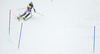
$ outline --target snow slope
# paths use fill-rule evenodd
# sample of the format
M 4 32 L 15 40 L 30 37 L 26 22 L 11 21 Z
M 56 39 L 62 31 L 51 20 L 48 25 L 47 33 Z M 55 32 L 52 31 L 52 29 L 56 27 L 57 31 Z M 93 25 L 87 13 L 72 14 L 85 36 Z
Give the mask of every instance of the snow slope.
M 100 35 L 99 31 L 100 33 L 100 1 L 98 0 L 52 0 L 52 3 L 51 0 L 2 0 L 0 2 L 0 22 L 0 54 L 100 54 Z M 34 16 L 27 21 L 25 23 L 22 19 L 20 22 L 15 18 L 20 14 L 22 14 L 25 10 L 26 9 L 18 10 L 19 8 L 23 8 L 27 6 L 29 2 L 31 2 L 32 1 L 34 4 L 34 6 L 37 12 L 42 14 L 45 16 L 42 16 L 36 13 L 35 14 L 33 10 L 32 13 Z M 94 30 L 94 26 L 96 26 L 96 42 L 95 53 L 93 53 L 93 42 Z M 21 38 L 20 47 L 18 50 L 18 44 L 20 32 L 21 23 L 23 23 L 22 33 Z M 8 33 L 9 29 L 9 11 L 11 8 L 11 31 L 10 36 Z

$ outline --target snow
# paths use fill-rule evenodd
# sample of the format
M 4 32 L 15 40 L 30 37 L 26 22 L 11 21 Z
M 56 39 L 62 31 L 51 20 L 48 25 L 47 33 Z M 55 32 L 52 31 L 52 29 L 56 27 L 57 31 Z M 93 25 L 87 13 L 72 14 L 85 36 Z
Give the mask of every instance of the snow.
M 51 0 L 1 0 L 0 3 L 0 16 L 1 14 L 0 19 L 0 54 L 96 54 L 100 54 L 100 35 L 99 31 L 100 33 L 100 1 L 98 0 L 52 0 L 52 3 Z M 22 14 L 26 9 L 19 10 L 17 9 L 27 7 L 28 3 L 30 2 L 32 1 L 37 12 L 44 15 L 45 16 L 42 16 L 36 13 L 35 14 L 33 10 L 32 13 L 34 16 L 27 21 L 25 23 L 21 18 L 21 21 L 19 22 L 16 17 L 20 14 Z M 95 52 L 93 53 L 93 42 L 94 30 L 94 26 L 96 26 L 96 41 Z M 20 47 L 18 50 L 18 45 L 19 37 L 20 33 L 21 23 L 23 23 L 23 25 L 21 37 Z M 11 8 L 11 32 L 9 36 L 9 11 Z

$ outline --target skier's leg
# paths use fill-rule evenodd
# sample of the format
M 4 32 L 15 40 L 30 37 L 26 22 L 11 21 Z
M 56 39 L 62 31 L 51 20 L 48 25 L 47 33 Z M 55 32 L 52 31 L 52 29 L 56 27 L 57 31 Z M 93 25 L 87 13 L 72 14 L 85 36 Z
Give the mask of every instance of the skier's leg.
M 27 11 L 28 14 L 22 19 L 26 20 L 24 19 L 29 16 L 31 12 L 32 11 Z
M 26 15 L 27 11 L 24 12 L 26 13 L 24 13 L 19 17 L 21 17 L 25 15 Z
M 20 16 L 20 17 L 24 16 L 26 13 L 25 13 Z
M 29 12 L 25 17 L 27 17 L 31 14 Z
M 22 19 L 26 20 L 24 19 L 30 15 L 30 13 L 29 13 Z
M 18 21 L 20 18 L 21 17 L 25 15 L 26 15 L 27 11 L 25 11 L 22 15 L 17 17 Z

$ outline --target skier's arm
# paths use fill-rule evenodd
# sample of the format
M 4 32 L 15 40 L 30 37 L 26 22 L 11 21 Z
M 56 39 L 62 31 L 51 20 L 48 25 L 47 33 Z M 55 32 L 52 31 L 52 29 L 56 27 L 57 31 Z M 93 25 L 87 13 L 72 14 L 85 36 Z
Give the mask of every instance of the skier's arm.
M 33 8 L 35 14 L 36 12 L 36 11 L 34 7 Z

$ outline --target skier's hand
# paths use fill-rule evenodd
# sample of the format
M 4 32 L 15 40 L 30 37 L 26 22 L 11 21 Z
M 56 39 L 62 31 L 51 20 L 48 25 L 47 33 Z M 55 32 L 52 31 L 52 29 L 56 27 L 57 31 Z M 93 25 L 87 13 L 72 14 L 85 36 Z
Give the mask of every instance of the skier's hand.
M 34 8 L 34 13 L 36 13 L 36 10 Z
M 36 11 L 33 12 L 36 13 Z

